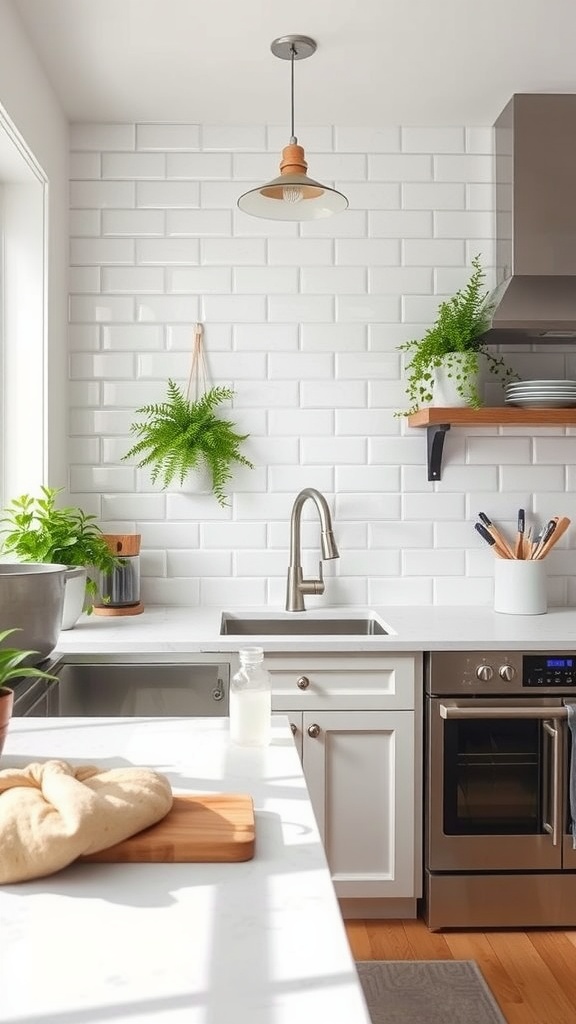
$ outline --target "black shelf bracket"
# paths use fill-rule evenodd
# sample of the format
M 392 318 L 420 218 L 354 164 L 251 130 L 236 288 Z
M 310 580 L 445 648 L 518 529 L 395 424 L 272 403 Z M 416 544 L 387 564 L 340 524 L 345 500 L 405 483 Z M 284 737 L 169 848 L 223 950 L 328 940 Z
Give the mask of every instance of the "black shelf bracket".
M 427 454 L 428 476 L 428 481 L 436 481 L 441 479 L 442 458 L 445 436 L 446 432 L 451 428 L 449 423 L 442 424 L 427 425 Z

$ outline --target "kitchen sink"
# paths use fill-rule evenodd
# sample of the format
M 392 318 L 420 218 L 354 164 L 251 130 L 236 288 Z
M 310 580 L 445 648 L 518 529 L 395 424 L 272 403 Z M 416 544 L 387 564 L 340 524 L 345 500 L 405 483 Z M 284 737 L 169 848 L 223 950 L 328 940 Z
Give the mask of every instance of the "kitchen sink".
M 389 630 L 374 616 L 354 617 L 300 617 L 296 614 L 288 616 L 242 616 L 223 612 L 221 622 L 220 635 L 249 635 L 296 636 L 300 635 L 313 636 L 364 636 L 387 635 Z

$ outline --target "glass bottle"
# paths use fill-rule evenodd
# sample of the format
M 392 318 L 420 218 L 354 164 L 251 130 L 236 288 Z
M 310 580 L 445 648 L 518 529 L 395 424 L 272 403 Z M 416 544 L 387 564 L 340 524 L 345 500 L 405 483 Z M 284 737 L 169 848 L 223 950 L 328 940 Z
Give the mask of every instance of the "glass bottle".
M 230 688 L 230 736 L 232 741 L 240 745 L 253 746 L 267 746 L 271 741 L 271 687 L 270 676 L 264 665 L 263 649 L 259 647 L 239 649 L 240 669 L 232 676 Z

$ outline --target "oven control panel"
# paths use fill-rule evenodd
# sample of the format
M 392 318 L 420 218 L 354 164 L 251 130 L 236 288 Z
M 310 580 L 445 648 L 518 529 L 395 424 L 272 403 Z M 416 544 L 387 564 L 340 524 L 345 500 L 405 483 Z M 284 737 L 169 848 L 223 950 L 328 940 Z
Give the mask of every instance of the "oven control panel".
M 551 687 L 558 688 L 576 686 L 576 656 L 566 655 L 523 655 L 523 687 Z

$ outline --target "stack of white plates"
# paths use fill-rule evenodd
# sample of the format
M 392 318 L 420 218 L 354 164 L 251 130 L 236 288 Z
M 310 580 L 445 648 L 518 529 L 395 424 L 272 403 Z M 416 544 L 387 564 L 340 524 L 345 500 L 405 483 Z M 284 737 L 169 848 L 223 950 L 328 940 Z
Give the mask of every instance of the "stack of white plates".
M 526 380 L 518 382 L 510 383 L 505 386 L 506 404 L 529 408 L 559 408 L 576 406 L 576 381 L 566 380 Z

